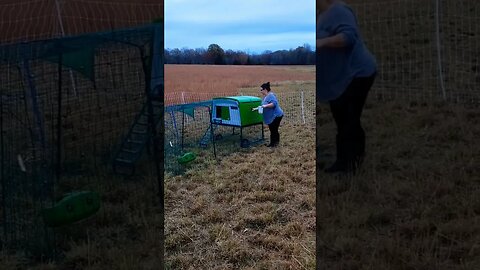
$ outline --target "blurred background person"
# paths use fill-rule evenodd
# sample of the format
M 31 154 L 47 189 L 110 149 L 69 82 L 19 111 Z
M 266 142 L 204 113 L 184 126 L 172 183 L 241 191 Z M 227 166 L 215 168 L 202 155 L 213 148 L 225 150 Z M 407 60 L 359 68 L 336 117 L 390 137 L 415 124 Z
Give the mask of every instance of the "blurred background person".
M 336 161 L 329 167 L 325 169 L 325 173 L 348 172 L 354 172 L 363 161 L 365 154 L 365 133 L 361 125 L 360 117 L 369 91 L 373 84 L 377 70 L 376 60 L 366 47 L 359 32 L 357 20 L 353 10 L 344 1 L 328 0 L 316 0 L 317 23 L 316 28 L 316 96 L 319 102 L 328 102 L 337 127 L 336 144 Z

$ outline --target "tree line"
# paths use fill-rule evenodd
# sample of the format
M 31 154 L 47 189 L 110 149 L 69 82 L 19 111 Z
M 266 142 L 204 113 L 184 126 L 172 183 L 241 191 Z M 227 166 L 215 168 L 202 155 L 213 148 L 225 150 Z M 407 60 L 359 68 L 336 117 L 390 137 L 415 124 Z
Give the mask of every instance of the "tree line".
M 201 48 L 194 49 L 184 48 L 166 49 L 164 53 L 165 55 L 165 64 L 202 64 L 225 65 L 315 65 L 315 51 L 313 51 L 310 45 L 306 44 L 295 49 L 285 50 L 278 50 L 273 52 L 267 50 L 260 54 L 251 54 L 243 51 L 225 50 L 216 44 L 210 44 L 207 49 Z

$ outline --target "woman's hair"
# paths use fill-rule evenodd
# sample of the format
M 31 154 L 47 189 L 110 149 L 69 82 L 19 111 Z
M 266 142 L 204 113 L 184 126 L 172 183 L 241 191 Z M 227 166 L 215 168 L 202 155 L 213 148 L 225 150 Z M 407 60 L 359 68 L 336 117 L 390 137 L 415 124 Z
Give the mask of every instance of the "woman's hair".
M 270 82 L 268 82 L 261 85 L 262 90 L 263 89 L 266 89 L 268 91 L 272 90 L 270 88 Z

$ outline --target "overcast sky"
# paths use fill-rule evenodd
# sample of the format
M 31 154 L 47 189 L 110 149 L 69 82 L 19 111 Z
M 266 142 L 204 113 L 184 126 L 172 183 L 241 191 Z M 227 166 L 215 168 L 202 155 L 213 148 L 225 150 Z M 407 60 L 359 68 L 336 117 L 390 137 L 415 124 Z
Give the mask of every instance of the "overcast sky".
M 178 48 L 206 48 L 213 43 L 220 45 L 224 49 L 240 50 L 252 53 L 260 53 L 266 50 L 294 49 L 306 43 L 314 47 L 315 41 L 315 0 L 164 0 L 165 10 L 165 47 L 169 49 Z

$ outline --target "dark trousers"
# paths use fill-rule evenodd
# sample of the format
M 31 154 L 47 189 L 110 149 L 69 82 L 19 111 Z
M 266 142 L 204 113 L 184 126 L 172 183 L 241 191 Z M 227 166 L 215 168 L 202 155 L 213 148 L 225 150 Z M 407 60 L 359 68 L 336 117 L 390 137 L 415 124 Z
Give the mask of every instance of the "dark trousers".
M 277 117 L 273 120 L 274 121 L 267 126 L 269 126 L 270 134 L 270 145 L 278 145 L 280 140 L 280 135 L 278 131 L 280 125 L 281 119 L 282 121 L 283 116 L 279 117 Z
M 341 166 L 351 167 L 356 165 L 363 160 L 365 153 L 365 133 L 361 125 L 360 117 L 369 91 L 374 81 L 376 74 L 369 77 L 360 77 L 353 79 L 343 94 L 336 99 L 330 102 L 330 108 L 337 127 L 336 145 L 337 155 L 337 163 Z

